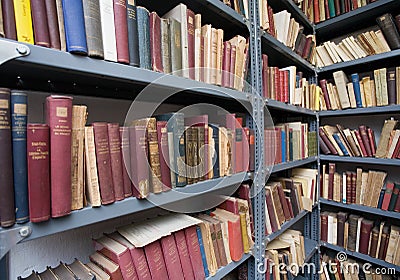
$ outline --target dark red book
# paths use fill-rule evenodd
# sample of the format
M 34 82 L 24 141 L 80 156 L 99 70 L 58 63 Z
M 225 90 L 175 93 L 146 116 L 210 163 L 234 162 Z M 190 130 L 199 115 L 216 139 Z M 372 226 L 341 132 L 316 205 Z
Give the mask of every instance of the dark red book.
M 253 129 L 250 129 L 249 132 L 249 167 L 249 171 L 254 171 L 255 169 L 255 133 Z
M 400 197 L 399 195 L 397 199 L 396 202 L 394 209 L 395 212 L 400 212 L 400 198 L 399 197 Z
M 89 256 L 90 261 L 93 263 L 106 273 L 108 275 L 109 275 L 111 280 L 123 280 L 121 270 L 118 264 L 112 261 L 101 253 L 96 251 L 96 252 Z
M 319 130 L 319 135 L 321 139 L 326 145 L 330 151 L 333 155 L 337 155 L 338 153 L 337 151 L 326 135 L 323 129 L 323 128 L 320 127 Z
M 292 205 L 290 197 L 286 197 L 285 195 L 286 204 L 287 203 L 291 219 L 292 218 L 294 218 L 294 214 Z
M 128 197 L 132 196 L 132 183 L 129 175 L 130 167 L 130 154 L 129 133 L 129 129 L 126 127 L 120 127 L 119 132 L 120 132 L 121 146 L 121 160 L 123 176 L 123 181 L 124 197 Z
M 323 96 L 326 106 L 328 110 L 331 110 L 331 106 L 328 93 L 327 88 L 327 82 L 324 78 L 323 80 L 320 80 L 320 84 L 322 92 L 323 92 Z
M 371 231 L 373 227 L 374 222 L 366 219 L 363 219 L 361 222 L 361 228 L 359 246 L 359 252 L 363 254 L 368 254 L 368 251 L 370 240 Z
M 266 191 L 266 201 L 268 212 L 269 217 L 270 217 L 272 232 L 276 232 L 280 227 L 278 220 L 278 218 L 275 213 L 276 213 L 274 207 L 271 191 L 268 188 Z
M 191 263 L 188 249 L 186 241 L 185 234 L 183 230 L 174 233 L 175 242 L 178 250 L 178 254 L 180 258 L 182 270 L 183 271 L 184 279 L 195 279 Z
M 276 37 L 275 28 L 275 26 L 273 14 L 273 10 L 269 5 L 268 7 L 268 15 L 270 28 L 269 29 L 269 33 L 274 37 Z
M 347 219 L 348 214 L 344 212 L 339 212 L 337 215 L 337 245 L 341 247 L 344 247 L 344 237 L 345 227 L 345 223 Z M 322 217 L 321 218 L 322 220 Z
M 321 1 L 317 0 L 313 0 L 313 2 L 314 10 L 313 8 L 314 14 L 314 23 L 319 23 L 320 21 L 319 6 L 319 2 Z
M 285 70 L 279 70 L 279 89 L 280 89 L 278 93 L 279 97 L 280 98 L 277 98 L 278 101 L 285 102 Z
M 111 168 L 112 177 L 114 190 L 114 195 L 116 200 L 122 200 L 125 198 L 123 172 L 122 167 L 121 146 L 120 131 L 120 127 L 118 123 L 108 123 L 108 135 L 110 156 Z
M 368 157 L 371 157 L 372 155 L 372 151 L 367 132 L 367 130 L 366 126 L 362 125 L 360 126 L 359 127 L 359 132 L 363 143 Z
M 50 167 L 51 189 L 51 209 L 52 217 L 60 217 L 70 214 L 71 210 L 71 199 L 72 195 L 71 186 L 71 141 L 72 119 L 72 97 L 52 95 L 46 98 L 47 124 L 49 125 L 50 133 Z
M 160 159 L 161 178 L 163 191 L 167 191 L 171 189 L 172 188 L 171 183 L 171 172 L 169 167 L 170 165 L 169 159 L 170 161 L 170 159 L 168 147 L 168 139 L 167 122 L 165 121 L 157 121 L 157 130 L 158 144 Z
M 49 127 L 45 124 L 27 124 L 27 153 L 28 159 L 27 163 L 28 173 L 29 213 L 31 222 L 40 222 L 48 220 L 50 217 L 50 159 L 49 151 L 50 153 Z
M 168 274 L 168 279 L 175 280 L 179 280 L 184 279 L 179 253 L 176 245 L 175 240 L 173 235 L 168 235 L 170 236 L 163 237 L 160 241 L 164 257 L 166 267 Z
M 321 235 L 320 237 L 321 241 L 327 242 L 328 232 L 328 212 L 323 212 L 320 214 L 321 224 Z
M 188 55 L 189 75 L 190 79 L 195 79 L 195 27 L 195 15 L 193 11 L 189 9 L 187 9 L 187 18 L 188 46 Z
M 230 68 L 229 82 L 229 86 L 230 88 L 234 88 L 235 71 L 236 63 L 236 46 L 232 45 L 231 45 Z
M 266 54 L 262 54 L 262 72 L 263 90 L 263 97 L 266 98 L 270 98 L 269 87 L 268 67 L 268 57 Z
M 280 93 L 281 89 L 280 84 L 280 72 L 278 67 L 273 67 L 274 71 L 274 84 L 275 100 L 280 101 L 281 101 L 280 96 L 281 96 Z
M 374 133 L 372 129 L 371 128 L 367 128 L 367 130 L 368 138 L 371 150 L 372 157 L 373 156 L 375 156 L 376 150 L 376 145 Z
M 285 69 L 283 78 L 284 77 L 283 81 L 284 89 L 283 94 L 284 92 L 283 101 L 283 102 L 288 103 L 289 103 L 289 71 Z
M 243 143 L 243 153 L 242 170 L 245 171 L 249 171 L 250 150 L 250 129 L 247 127 L 243 127 L 243 138 L 244 136 Z
M 386 188 L 383 200 L 381 209 L 384 210 L 388 210 L 390 202 L 394 187 L 394 183 L 392 182 L 387 182 L 386 187 Z
M 362 155 L 364 156 L 362 157 L 366 157 L 368 156 L 367 151 L 362 138 L 360 133 L 357 129 L 355 130 L 354 131 L 354 132 L 356 136 L 358 142 L 360 146 Z
M 196 226 L 191 226 L 193 227 L 186 228 L 184 231 L 187 246 L 191 263 L 194 275 L 193 279 L 197 280 L 201 280 L 205 279 L 205 275 L 200 248 L 197 234 L 196 230 Z
M 107 123 L 103 122 L 97 122 L 92 124 L 94 132 L 94 137 L 96 154 L 96 158 L 100 191 L 102 204 L 104 205 L 112 203 L 115 201 L 115 197 L 114 190 L 112 173 L 111 168 L 111 160 L 109 146 L 108 128 Z
M 161 49 L 161 20 L 157 13 L 155 12 L 151 12 L 150 15 L 150 45 L 151 59 L 152 69 L 155 71 L 159 72 L 163 72 L 162 56 Z
M 41 0 L 31 0 L 31 8 L 32 20 L 34 32 L 35 44 L 41 46 L 46 47 L 50 47 L 50 38 L 49 34 L 48 25 L 45 2 Z
M 356 0 L 352 0 L 352 6 L 353 10 L 358 8 L 358 1 Z
M 356 188 L 357 174 L 355 172 L 351 172 L 351 186 L 352 198 L 352 202 L 350 203 L 356 203 Z
M 117 50 L 117 61 L 121 63 L 129 64 L 129 57 L 128 38 L 127 15 L 127 11 L 126 0 L 113 0 L 114 16 L 115 30 Z
M 393 154 L 391 158 L 394 159 L 398 157 L 400 150 L 400 142 L 399 140 L 396 144 Z
M 239 173 L 243 171 L 244 171 L 243 166 L 244 157 L 243 156 L 243 142 L 245 142 L 245 137 L 243 129 L 241 125 L 237 120 L 235 123 L 236 126 L 235 131 L 235 170 L 234 168 L 235 173 Z
M 47 17 L 48 29 L 50 41 L 50 47 L 56 49 L 61 49 L 61 44 L 60 40 L 59 27 L 57 13 L 56 1 L 54 0 L 45 0 L 46 9 Z
M 329 168 L 328 172 L 329 176 L 328 187 L 328 199 L 332 200 L 333 199 L 334 187 L 334 175 L 336 168 L 336 167 L 335 163 L 329 163 Z
M 156 241 L 154 242 L 149 244 L 144 247 L 144 249 L 146 256 L 147 261 L 151 275 L 151 279 L 154 280 L 163 280 L 167 278 L 168 274 L 164 258 L 162 249 L 160 243 L 160 241 Z
M 302 51 L 302 57 L 305 59 L 307 59 L 310 49 L 312 41 L 312 38 L 310 37 L 306 37 L 305 45 L 304 46 L 303 50 L 299 50 Z
M 328 1 L 325 0 L 324 2 L 325 10 L 325 16 L 326 20 L 330 19 L 329 5 Z
M 288 221 L 291 219 L 291 216 L 288 205 L 287 204 L 285 196 L 282 185 L 280 183 L 277 187 L 278 195 L 279 195 L 279 199 L 281 203 L 283 209 L 284 217 L 285 215 L 285 220 Z
M 6 38 L 14 40 L 17 40 L 16 28 L 15 19 L 15 15 L 14 11 L 13 0 L 1 0 L 2 9 L 3 23 L 5 35 Z
M 352 184 L 351 186 L 352 177 L 351 177 L 352 175 L 350 171 L 346 171 L 346 203 L 349 204 L 353 203 L 352 190 Z
M 230 74 L 231 54 L 231 45 L 229 41 L 225 41 L 224 43 L 224 47 L 222 67 L 222 78 L 221 85 L 224 87 L 229 87 L 230 85 Z

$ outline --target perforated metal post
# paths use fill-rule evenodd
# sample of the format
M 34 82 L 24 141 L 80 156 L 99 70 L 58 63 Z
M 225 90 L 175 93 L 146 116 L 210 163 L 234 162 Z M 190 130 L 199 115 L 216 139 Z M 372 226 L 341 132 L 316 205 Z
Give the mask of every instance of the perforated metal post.
M 0 280 L 8 280 L 8 254 L 1 259 L 0 260 Z

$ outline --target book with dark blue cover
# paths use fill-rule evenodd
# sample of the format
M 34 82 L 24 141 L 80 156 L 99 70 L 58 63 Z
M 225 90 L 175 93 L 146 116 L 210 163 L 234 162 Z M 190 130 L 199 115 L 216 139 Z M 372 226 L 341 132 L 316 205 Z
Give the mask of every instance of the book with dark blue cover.
M 355 93 L 356 104 L 357 108 L 362 108 L 362 101 L 360 87 L 359 79 L 359 75 L 356 73 L 355 73 L 351 75 L 351 79 L 353 84 L 354 95 Z
M 340 138 L 338 134 L 334 134 L 332 135 L 334 139 L 337 143 L 339 147 L 342 151 L 345 156 L 349 156 L 349 153 L 345 147 L 343 143 L 340 139 Z
M 209 126 L 213 131 L 212 136 L 214 143 L 214 149 L 215 151 L 212 158 L 213 168 L 213 179 L 218 178 L 220 177 L 219 162 L 219 126 L 216 124 L 209 124 Z
M 282 162 L 286 162 L 286 152 L 287 154 L 286 149 L 287 151 L 286 142 L 286 132 L 283 130 L 281 130 L 281 144 L 282 158 Z
M 206 257 L 203 240 L 202 237 L 200 227 L 197 226 L 196 229 L 197 234 L 198 238 L 199 245 L 202 258 L 202 262 L 204 269 L 206 279 L 208 276 L 209 278 L 209 272 L 207 264 Z
M 127 1 L 127 14 L 128 36 L 128 42 L 129 52 L 130 64 L 138 67 L 140 63 L 139 56 L 139 51 L 138 30 L 137 19 L 136 0 L 131 0 L 133 1 Z
M 377 207 L 378 209 L 382 209 L 382 206 L 384 195 L 386 191 L 386 186 L 381 190 L 380 194 Z
M 26 92 L 16 90 L 11 92 L 11 118 L 12 138 L 13 160 L 13 178 L 14 186 L 15 206 L 16 210 L 15 214 L 17 223 L 23 223 L 29 221 L 28 189 L 27 176 L 27 131 L 26 133 L 27 125 L 27 96 Z
M 289 157 L 288 161 L 293 161 L 293 130 L 291 129 L 289 129 Z
M 145 69 L 152 70 L 151 61 L 150 33 L 149 12 L 146 8 L 137 6 L 137 16 L 138 42 L 140 42 L 139 47 L 139 57 L 140 67 Z
M 82 0 L 62 0 L 62 7 L 64 19 L 64 25 L 66 40 L 66 46 L 68 52 L 82 54 L 87 55 L 88 51 L 87 47 L 84 17 Z

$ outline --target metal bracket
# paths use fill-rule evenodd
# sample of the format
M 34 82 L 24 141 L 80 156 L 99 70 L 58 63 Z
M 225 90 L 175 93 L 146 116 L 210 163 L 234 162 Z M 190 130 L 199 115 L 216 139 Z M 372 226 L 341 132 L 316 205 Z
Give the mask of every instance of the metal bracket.
M 26 45 L 22 44 L 18 42 L 6 40 L 0 40 L 0 65 L 1 65 L 7 62 L 16 58 L 26 56 L 30 54 L 30 48 Z
M 17 227 L 1 231 L 0 234 L 0 259 L 2 259 L 11 249 L 13 247 L 18 243 L 32 234 L 32 228 L 28 226 L 23 226 L 21 227 Z

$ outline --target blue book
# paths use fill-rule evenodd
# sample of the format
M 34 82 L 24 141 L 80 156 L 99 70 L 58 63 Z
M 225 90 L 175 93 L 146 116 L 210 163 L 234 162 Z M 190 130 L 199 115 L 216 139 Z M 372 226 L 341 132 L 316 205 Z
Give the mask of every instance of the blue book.
M 288 161 L 293 161 L 293 131 L 291 130 L 289 130 L 289 157 Z
M 218 178 L 220 177 L 219 162 L 219 126 L 216 124 L 209 124 L 209 126 L 213 131 L 213 132 L 212 136 L 214 141 L 215 147 L 214 145 L 215 152 L 212 159 L 213 167 L 213 178 Z
M 85 29 L 83 7 L 82 0 L 62 0 L 62 7 L 64 19 L 64 25 L 66 40 L 66 46 L 68 52 L 82 54 L 87 55 L 88 51 L 86 39 L 86 34 Z
M 286 162 L 286 132 L 283 130 L 281 130 L 281 142 L 282 158 L 282 162 Z
M 145 69 L 152 70 L 151 61 L 150 33 L 149 12 L 147 9 L 143 7 L 137 6 L 137 20 L 138 32 L 139 52 L 139 59 L 140 67 Z
M 378 206 L 377 207 L 378 209 L 382 209 L 382 206 L 384 195 L 386 191 L 386 186 L 381 190 L 378 202 Z
M 362 108 L 362 101 L 360 88 L 359 75 L 356 73 L 351 75 L 351 78 L 353 86 L 354 94 L 355 94 L 356 104 L 357 108 Z
M 204 267 L 205 276 L 206 278 L 209 277 L 209 273 L 208 266 L 207 264 L 205 251 L 202 237 L 200 227 L 197 226 L 196 229 L 197 234 L 198 238 L 199 245 L 202 258 L 203 267 Z
M 349 156 L 349 153 L 343 143 L 340 139 L 339 135 L 337 133 L 332 135 L 334 139 L 337 143 L 339 147 L 345 156 Z
M 27 96 L 26 92 L 16 90 L 11 92 L 11 116 L 12 138 L 13 160 L 13 175 L 14 189 L 16 214 L 16 223 L 24 223 L 29 221 L 28 189 L 27 176 L 27 102 Z

